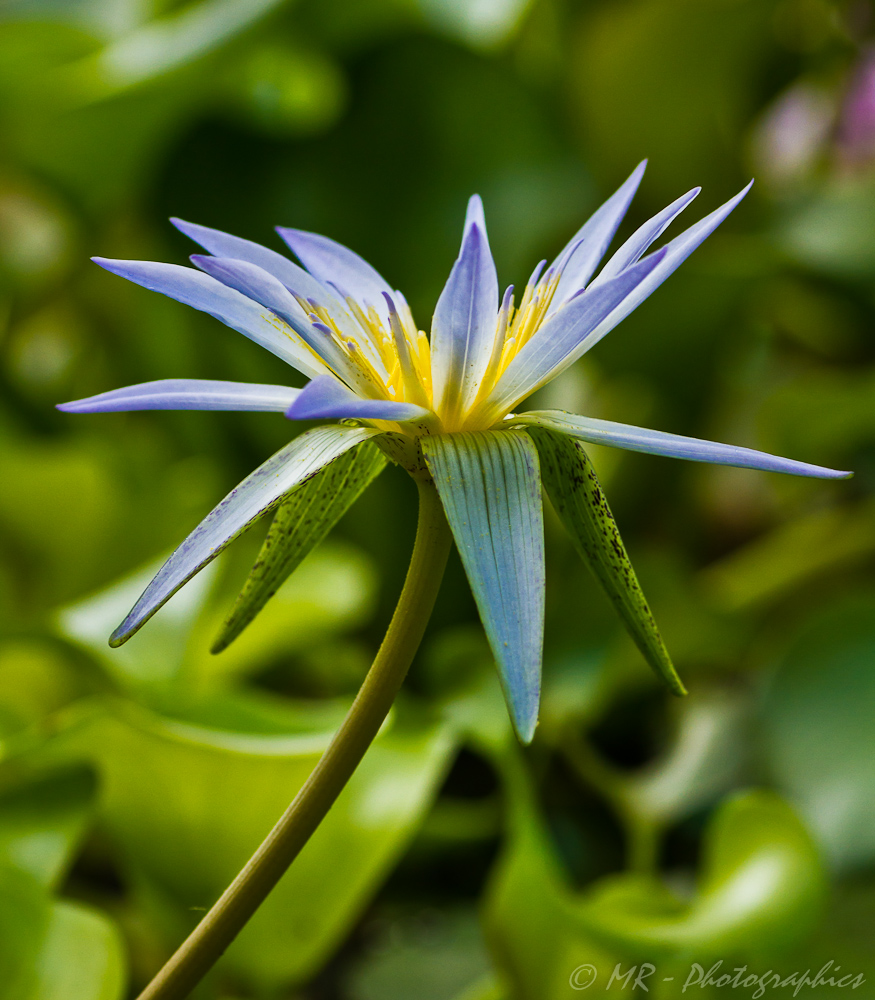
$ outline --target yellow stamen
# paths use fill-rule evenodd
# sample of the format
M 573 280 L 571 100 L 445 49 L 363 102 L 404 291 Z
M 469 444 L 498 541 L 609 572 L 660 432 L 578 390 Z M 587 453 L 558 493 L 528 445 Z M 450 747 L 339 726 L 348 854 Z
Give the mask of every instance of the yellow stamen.
M 505 298 L 500 307 L 492 353 L 484 373 L 478 393 L 475 401 L 475 405 L 491 391 L 502 369 L 501 363 L 504 356 L 507 332 L 511 318 L 514 313 L 513 295 L 511 293 L 509 298 Z
M 377 399 L 381 396 L 385 397 L 387 387 L 386 378 L 377 372 L 368 358 L 360 348 L 358 344 L 349 338 L 343 345 L 346 349 L 346 353 L 352 362 L 368 379 L 374 386 L 377 391 Z
M 407 302 L 399 294 L 392 296 L 388 317 L 380 314 L 374 306 L 364 306 L 350 297 L 345 302 L 346 309 L 339 312 L 335 305 L 322 306 L 306 301 L 300 302 L 331 342 L 324 352 L 330 369 L 363 396 L 409 402 L 431 409 L 434 405 L 430 340 L 425 333 L 417 329 Z M 540 265 L 523 294 L 519 306 L 515 306 L 509 289 L 499 309 L 491 353 L 474 399 L 464 413 L 456 411 L 452 403 L 445 399 L 440 418 L 446 428 L 486 426 L 496 416 L 485 403 L 508 366 L 544 323 L 559 282 L 559 274 L 540 275 Z
M 271 325 L 278 331 L 290 339 L 296 346 L 300 350 L 313 358 L 318 364 L 326 366 L 331 370 L 331 366 L 320 356 L 313 349 L 291 326 L 271 311 L 265 310 L 261 318 Z
M 518 346 L 515 338 L 512 336 L 506 340 L 496 375 L 496 381 L 505 370 L 517 352 Z
M 403 386 L 404 396 L 409 402 L 428 407 L 428 400 L 424 392 L 421 380 L 415 367 L 409 342 L 397 311 L 390 307 L 389 319 L 394 340 L 401 386 Z
M 433 395 L 432 372 L 430 352 L 430 342 L 427 335 L 424 331 L 418 331 L 416 339 L 417 355 L 418 353 L 417 364 L 419 375 L 424 387 L 430 406 L 432 405 Z

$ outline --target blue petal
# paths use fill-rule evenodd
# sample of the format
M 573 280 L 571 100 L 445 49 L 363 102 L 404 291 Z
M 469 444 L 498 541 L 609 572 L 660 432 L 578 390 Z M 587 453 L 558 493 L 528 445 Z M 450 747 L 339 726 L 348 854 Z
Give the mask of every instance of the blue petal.
M 354 393 L 333 376 L 322 376 L 311 381 L 288 408 L 285 415 L 291 419 L 363 419 L 402 422 L 427 418 L 431 412 L 423 407 L 408 403 L 389 400 L 363 399 Z
M 552 378 L 580 357 L 593 330 L 600 329 L 623 309 L 624 302 L 636 295 L 637 291 L 659 265 L 666 250 L 662 250 L 628 268 L 616 277 L 582 292 L 549 319 L 520 350 L 510 363 L 483 404 L 483 410 L 497 415 L 506 411 Z
M 277 279 L 292 295 L 309 302 L 314 302 L 327 309 L 340 330 L 349 336 L 355 336 L 359 330 L 357 324 L 350 315 L 345 304 L 338 298 L 336 289 L 328 286 L 284 256 L 257 244 L 216 230 L 175 219 L 170 219 L 180 230 L 207 249 L 215 257 L 253 265 Z M 210 259 L 201 255 L 193 255 L 191 259 L 203 270 L 245 294 L 250 294 L 229 276 L 214 271 L 203 263 Z
M 563 271 L 553 299 L 552 312 L 586 285 L 600 263 L 638 188 L 646 167 L 646 160 L 641 162 L 626 181 L 589 219 L 578 231 L 554 261 L 552 267 Z
M 751 187 L 752 180 L 739 194 L 657 251 L 612 278 L 594 281 L 588 288 L 552 315 L 512 361 L 487 401 L 497 411 L 506 410 L 557 375 L 594 346 L 659 287 L 726 217 L 735 208 Z M 599 293 L 609 288 L 619 288 L 624 279 L 630 282 L 629 292 L 618 300 L 614 308 L 607 310 L 597 324 L 587 329 L 575 325 L 573 309 L 591 296 L 597 302 Z M 560 343 L 571 347 L 563 357 L 558 347 Z
M 463 242 L 472 225 L 477 225 L 486 241 L 488 247 L 488 239 L 485 219 L 485 215 L 482 200 L 479 195 L 475 194 L 470 197 L 466 210 L 466 215 L 463 233 Z
M 350 296 L 361 304 L 374 307 L 385 318 L 386 310 L 383 293 L 392 294 L 392 289 L 381 275 L 361 257 L 344 246 L 324 236 L 295 229 L 278 227 L 277 232 L 313 276 L 320 281 L 336 288 L 344 297 Z
M 629 450 L 695 461 L 826 479 L 842 479 L 852 477 L 852 472 L 834 470 L 776 456 L 750 449 L 567 413 L 562 411 L 529 411 L 507 419 L 514 425 L 531 425 L 542 426 L 588 442 Z
M 146 589 L 132 610 L 110 638 L 110 646 L 119 646 L 132 635 L 177 591 L 265 512 L 274 506 L 287 494 L 336 458 L 379 432 L 371 429 L 331 426 L 312 429 L 295 439 L 261 466 L 232 491 L 204 520 L 172 554 Z
M 171 218 L 174 226 L 215 256 L 245 261 L 261 268 L 274 276 L 295 294 L 304 298 L 319 301 L 331 294 L 324 286 L 306 271 L 284 256 L 259 244 L 213 229 L 195 224 L 176 218 Z
M 325 332 L 321 325 L 315 326 L 294 297 L 280 281 L 263 269 L 246 261 L 200 255 L 193 255 L 191 259 L 195 264 L 221 283 L 239 292 L 270 310 L 291 327 L 318 356 L 326 365 L 364 391 L 373 388 L 365 375 L 351 364 L 331 332 Z M 355 335 L 356 330 L 351 330 L 349 335 Z
M 673 273 L 734 209 L 751 188 L 753 180 L 745 188 L 729 201 L 672 240 L 657 253 L 663 254 L 660 263 L 617 310 L 590 334 L 580 353 L 587 351 L 627 316 Z
M 433 477 L 457 545 L 496 661 L 510 712 L 521 741 L 531 742 L 537 721 L 542 655 L 545 579 L 542 500 L 537 451 L 528 434 L 488 431 L 421 437 L 421 443 L 426 462 Z
M 309 377 L 324 374 L 325 368 L 279 319 L 257 303 L 206 274 L 192 268 L 160 262 L 111 260 L 95 256 L 94 262 L 106 269 L 151 290 L 156 291 L 213 316 L 228 326 L 251 339 Z
M 288 577 L 311 551 L 315 548 L 388 463 L 387 456 L 369 441 L 341 456 L 319 473 L 311 477 L 280 504 L 257 557 L 231 612 L 225 621 L 211 648 L 214 655 L 226 649 L 257 615 Z
M 593 283 L 599 283 L 619 273 L 639 260 L 653 242 L 658 238 L 671 223 L 697 196 L 701 190 L 699 186 L 680 197 L 662 211 L 642 225 L 610 258 Z
M 476 221 L 469 221 L 467 225 L 460 252 L 436 306 L 431 333 L 431 351 L 435 409 L 441 413 L 450 427 L 475 399 L 491 356 L 496 333 L 498 302 L 498 284 L 496 271 L 485 233 Z
M 58 410 L 73 413 L 92 413 L 143 410 L 232 410 L 285 412 L 298 396 L 301 390 L 283 386 L 193 379 L 169 379 L 138 384 L 106 392 L 90 397 L 57 405 Z
M 341 346 L 334 330 L 304 312 L 298 302 L 283 284 L 258 266 L 242 261 L 194 254 L 191 259 L 198 266 L 217 279 L 270 309 L 291 326 L 330 369 L 365 395 L 373 395 L 376 387 L 363 369 L 354 363 Z M 330 301 L 323 296 L 323 304 L 334 322 L 337 334 L 355 342 L 365 350 L 370 364 L 384 379 L 388 377 L 384 364 L 371 344 L 369 336 L 362 337 L 360 328 L 349 313 L 335 300 Z
M 308 315 L 288 288 L 272 274 L 259 266 L 242 260 L 195 254 L 190 259 L 195 266 L 226 286 L 237 291 L 275 313 L 307 342 L 313 336 L 312 325 Z

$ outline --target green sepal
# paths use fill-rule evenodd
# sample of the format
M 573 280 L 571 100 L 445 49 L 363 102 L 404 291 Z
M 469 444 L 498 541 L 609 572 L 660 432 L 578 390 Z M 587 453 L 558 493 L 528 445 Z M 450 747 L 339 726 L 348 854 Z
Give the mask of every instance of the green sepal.
M 257 558 L 228 618 L 225 622 L 211 649 L 214 654 L 222 652 L 237 638 L 302 561 L 323 539 L 366 488 L 386 466 L 387 460 L 383 453 L 371 443 L 365 442 L 357 448 L 343 454 L 302 485 L 296 488 L 279 507 Z
M 648 663 L 674 693 L 682 697 L 687 692 L 674 667 L 642 590 L 593 466 L 581 445 L 567 436 L 538 427 L 531 427 L 526 429 L 536 443 L 540 457 L 543 484 L 554 507 L 579 553 L 592 570 L 622 618 L 631 636 Z

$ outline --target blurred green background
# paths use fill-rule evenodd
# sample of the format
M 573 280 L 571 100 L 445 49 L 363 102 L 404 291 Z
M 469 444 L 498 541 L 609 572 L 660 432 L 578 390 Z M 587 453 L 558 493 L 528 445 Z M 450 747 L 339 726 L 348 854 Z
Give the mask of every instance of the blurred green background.
M 194 248 L 165 221 L 173 214 L 278 247 L 274 224 L 318 230 L 352 246 L 404 291 L 424 327 L 457 250 L 467 195 L 482 194 L 501 281 L 522 284 L 537 259 L 551 256 L 644 155 L 651 164 L 621 236 L 695 183 L 705 186 L 689 221 L 721 204 L 755 174 L 753 194 L 654 297 L 539 398 L 540 404 L 746 445 L 857 472 L 852 482 L 826 483 L 591 449 L 646 593 L 692 696 L 680 704 L 660 689 L 553 517 L 549 517 L 545 695 L 538 737 L 525 752 L 512 740 L 470 594 L 455 556 L 420 657 L 392 720 L 322 830 L 197 995 L 203 1000 L 555 1000 L 577 996 L 594 966 L 597 991 L 644 993 L 610 973 L 643 967 L 651 996 L 676 999 L 693 968 L 694 996 L 754 996 L 756 985 L 729 987 L 719 976 L 826 970 L 817 997 L 848 995 L 875 996 L 875 9 L 864 0 L 4 0 L 0 15 L 0 990 L 3 1000 L 118 1000 L 136 994 L 230 879 L 302 783 L 368 668 L 403 578 L 415 521 L 415 491 L 403 472 L 388 469 L 236 644 L 216 658 L 206 651 L 265 533 L 258 527 L 186 588 L 127 647 L 111 652 L 105 642 L 156 564 L 232 486 L 296 432 L 280 415 L 170 412 L 69 417 L 52 405 L 133 382 L 180 376 L 288 383 L 289 369 L 216 321 L 108 275 L 87 261 L 91 254 L 184 262 Z M 723 961 L 708 987 L 695 973 Z

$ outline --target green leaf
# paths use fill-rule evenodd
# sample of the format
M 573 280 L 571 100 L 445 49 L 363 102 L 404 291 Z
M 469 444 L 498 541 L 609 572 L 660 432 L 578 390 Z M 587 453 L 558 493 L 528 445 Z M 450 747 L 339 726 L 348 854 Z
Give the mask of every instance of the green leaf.
M 509 1000 L 509 995 L 492 973 L 488 973 L 464 990 L 453 1000 Z
M 366 442 L 358 448 L 341 456 L 297 490 L 279 507 L 258 557 L 230 615 L 225 622 L 212 648 L 213 653 L 220 653 L 243 631 L 310 551 L 321 542 L 336 523 L 388 463 L 381 450 Z
M 399 912 L 381 914 L 380 926 L 371 945 L 356 962 L 347 978 L 347 995 L 355 1000 L 486 1000 L 491 996 L 486 990 L 486 980 L 491 981 L 488 959 L 475 909 L 471 906 L 436 907 L 424 922 L 420 905 Z
M 183 67 L 223 47 L 271 12 L 282 0 L 202 0 L 188 5 L 164 18 L 154 20 L 113 41 L 98 53 L 65 69 L 58 83 L 65 82 L 74 97 L 96 99 L 107 98 L 127 88 L 146 82 Z
M 113 649 L 107 645 L 107 636 L 153 577 L 160 561 L 59 613 L 56 619 L 59 634 L 77 643 L 102 665 L 122 688 L 162 700 L 169 690 L 177 698 L 180 688 L 190 685 L 198 687 L 222 685 L 238 677 L 261 670 L 281 656 L 298 653 L 358 625 L 371 612 L 376 592 L 376 575 L 370 560 L 357 547 L 328 540 L 308 557 L 261 612 L 258 628 L 249 630 L 219 656 L 210 656 L 207 645 L 221 627 L 226 612 L 213 588 L 220 564 L 213 562 L 169 600 L 147 629 L 140 630 L 124 646 Z
M 127 977 L 125 952 L 120 933 L 112 922 L 96 910 L 77 903 L 62 901 L 52 906 L 41 949 L 35 963 L 35 984 L 27 1000 L 120 1000 L 125 996 Z
M 749 709 L 746 699 L 733 690 L 699 688 L 695 697 L 678 703 L 676 730 L 664 752 L 645 767 L 633 773 L 622 771 L 617 774 L 616 788 L 629 809 L 639 816 L 663 826 L 692 816 L 727 792 L 738 781 L 748 742 L 746 725 Z
M 3 1000 L 30 1000 L 35 980 L 34 968 L 49 919 L 49 908 L 47 892 L 34 877 L 21 870 L 0 867 L 0 982 Z
M 47 888 L 56 886 L 64 876 L 85 831 L 90 812 L 95 783 L 91 772 L 79 768 L 48 775 L 26 785 L 6 790 L 0 796 L 0 867 L 18 869 L 26 872 Z
M 537 452 L 527 434 L 510 430 L 428 436 L 421 439 L 422 451 L 437 488 L 467 574 L 498 668 L 510 712 L 521 741 L 530 743 L 537 723 L 542 659 L 545 583 L 543 517 Z
M 640 585 L 591 462 L 580 444 L 564 435 L 533 426 L 527 430 L 538 446 L 544 485 L 553 504 L 580 555 L 591 568 L 622 618 L 632 638 L 649 664 L 675 694 L 685 695 L 686 691 L 672 663 Z
M 0 867 L 0 994 L 4 1000 L 123 1000 L 126 983 L 126 959 L 121 937 L 114 924 L 102 914 L 81 904 L 62 901 L 51 903 L 46 887 L 24 871 Z
M 113 704 L 66 734 L 64 752 L 88 757 L 98 769 L 103 793 L 99 809 L 104 825 L 132 875 L 144 912 L 162 928 L 168 948 L 177 944 L 235 876 L 304 783 L 333 735 L 333 728 L 306 727 L 307 714 L 301 707 L 289 712 L 285 732 L 279 733 L 280 699 L 261 732 L 255 731 L 256 704 L 248 704 L 249 729 L 234 731 L 165 719 L 123 703 Z M 400 709 L 381 733 L 318 831 L 222 960 L 235 976 L 266 991 L 302 981 L 316 972 L 347 933 L 408 844 L 432 803 L 455 748 L 455 727 L 424 719 L 404 718 Z
M 260 613 L 257 627 L 248 629 L 219 655 L 209 653 L 209 643 L 219 630 L 226 614 L 226 606 L 210 606 L 199 621 L 190 639 L 189 654 L 184 666 L 186 675 L 199 683 L 224 684 L 236 678 L 251 675 L 293 654 L 304 655 L 322 645 L 336 643 L 343 634 L 367 621 L 374 608 L 378 583 L 375 567 L 365 551 L 345 542 L 328 539 L 307 557 L 281 587 Z M 370 665 L 366 651 L 363 655 L 365 668 Z
M 558 864 L 544 829 L 528 797 L 529 790 L 520 774 L 517 779 L 506 774 L 511 798 L 515 806 L 511 817 L 510 834 L 501 858 L 492 873 L 485 897 L 484 922 L 487 939 L 502 980 L 509 984 L 508 994 L 518 1000 L 565 1000 L 574 994 L 569 986 L 569 975 L 584 962 L 602 969 L 612 968 L 619 956 L 597 943 L 582 925 L 577 912 L 579 904 Z
M 485 915 L 487 933 L 498 968 L 512 985 L 511 994 L 521 1000 L 565 1000 L 572 995 L 569 979 L 577 969 L 581 985 L 594 972 L 599 991 L 604 991 L 617 964 L 657 963 L 660 976 L 686 977 L 691 960 L 758 958 L 805 936 L 823 898 L 823 874 L 816 848 L 793 810 L 775 794 L 755 791 L 732 798 L 720 807 L 705 833 L 703 870 L 697 892 L 690 903 L 678 898 L 658 879 L 629 874 L 604 878 L 583 894 L 570 886 L 536 807 L 532 788 L 522 767 L 505 757 L 503 769 L 512 804 L 511 838 L 487 888 Z M 622 981 L 610 988 L 622 993 Z
M 462 4 L 449 0 L 417 0 L 427 20 L 439 31 L 459 40 L 475 49 L 490 50 L 501 47 L 515 35 L 531 5 L 530 0 L 488 0 L 484 3 Z
M 872 706 L 875 701 L 875 594 L 871 591 L 847 596 L 822 612 L 793 638 L 780 663 L 763 707 L 763 733 L 771 772 L 782 791 L 793 799 L 811 826 L 834 868 L 846 871 L 870 866 L 875 855 L 875 733 L 872 722 Z
M 703 870 L 695 897 L 688 905 L 670 893 L 660 881 L 634 874 L 605 879 L 587 899 L 581 914 L 588 929 L 606 944 L 636 954 L 674 955 L 693 951 L 702 956 L 743 953 L 769 946 L 781 948 L 804 935 L 820 912 L 824 896 L 824 873 L 819 853 L 807 829 L 790 806 L 775 793 L 752 790 L 729 799 L 720 806 L 705 835 Z
M 847 571 L 852 566 L 870 559 L 875 546 L 875 505 L 870 499 L 859 503 L 817 509 L 781 523 L 708 567 L 700 574 L 699 583 L 714 606 L 731 613 L 767 607 L 828 574 Z
M 35 638 L 18 638 L 0 644 L 0 739 L 39 723 L 48 716 L 88 691 L 81 674 L 57 644 Z
M 138 598 L 163 563 L 163 559 L 150 564 L 129 576 L 114 582 L 106 589 L 58 612 L 56 622 L 60 634 L 83 648 L 102 663 L 116 682 L 127 688 L 160 685 L 173 680 L 181 669 L 188 649 L 193 625 L 201 611 L 215 580 L 217 565 L 212 563 L 172 597 L 147 630 L 138 631 L 123 647 L 110 648 L 106 639 Z

